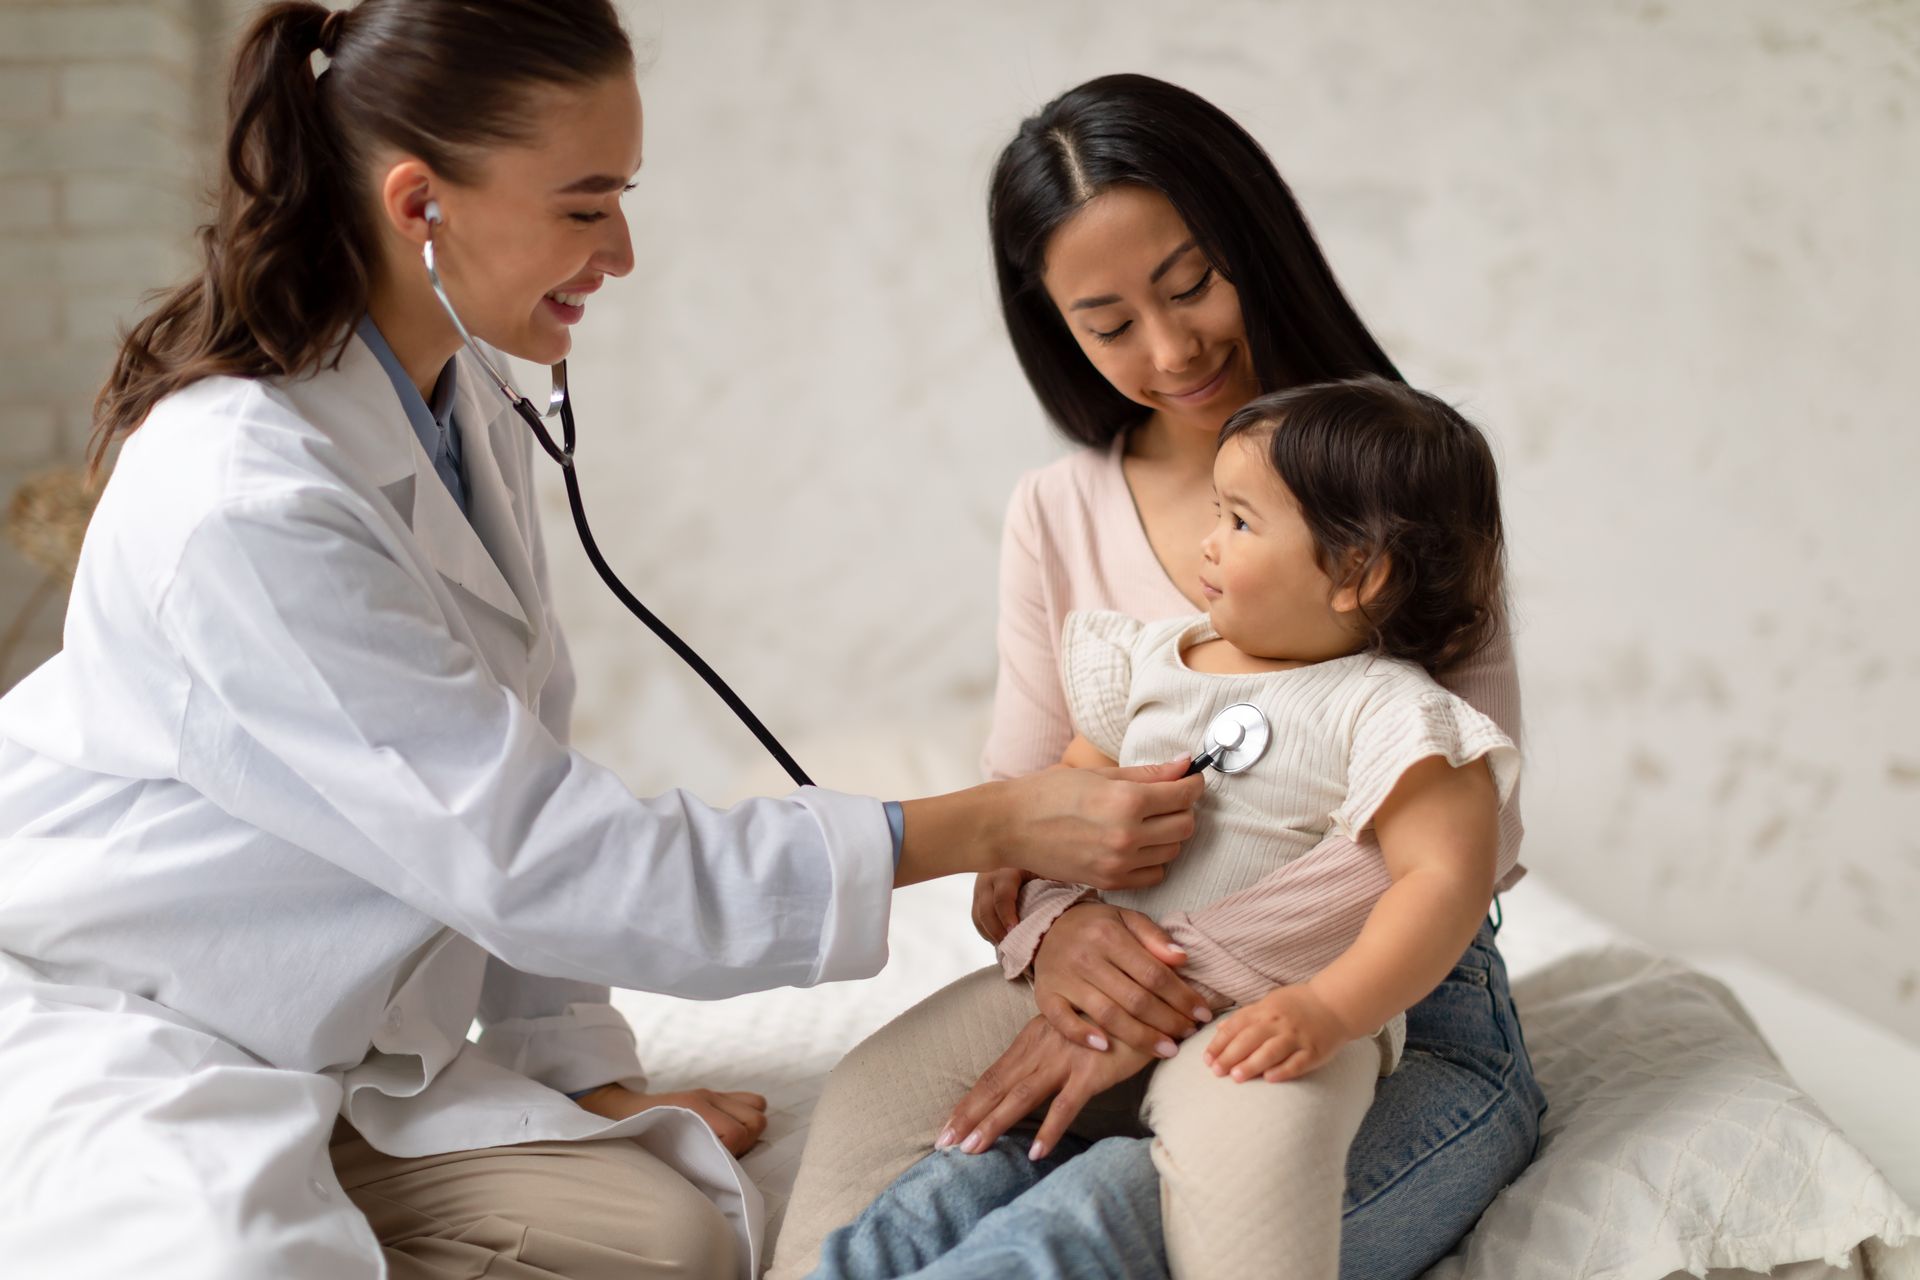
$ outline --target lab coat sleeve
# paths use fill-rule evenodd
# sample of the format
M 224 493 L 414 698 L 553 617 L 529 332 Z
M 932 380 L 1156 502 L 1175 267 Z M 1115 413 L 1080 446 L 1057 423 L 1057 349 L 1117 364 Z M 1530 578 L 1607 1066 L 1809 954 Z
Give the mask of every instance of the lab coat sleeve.
M 491 1061 L 566 1094 L 614 1082 L 643 1093 L 647 1084 L 630 1024 L 608 1000 L 607 987 L 524 973 L 496 958 L 488 958 L 478 1013 L 482 1031 L 474 1050 Z
M 880 802 L 807 788 L 788 798 L 751 800 L 724 812 L 679 791 L 644 800 L 633 797 L 611 773 L 569 749 L 453 635 L 437 591 L 339 497 L 302 488 L 237 497 L 199 520 L 157 605 L 161 625 L 191 681 L 179 735 L 179 776 L 240 818 L 318 855 L 460 932 L 520 972 L 702 998 L 870 975 L 882 967 L 893 869 L 890 836 Z

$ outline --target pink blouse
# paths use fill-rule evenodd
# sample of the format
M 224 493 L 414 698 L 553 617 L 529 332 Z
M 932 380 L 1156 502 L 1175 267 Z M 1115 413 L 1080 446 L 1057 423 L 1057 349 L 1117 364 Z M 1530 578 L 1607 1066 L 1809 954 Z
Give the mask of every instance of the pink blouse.
M 982 762 L 989 778 L 1015 777 L 1056 764 L 1074 735 L 1059 675 L 1059 639 L 1066 615 L 1073 610 L 1117 610 L 1147 622 L 1197 611 L 1176 587 L 1153 552 L 1122 470 L 1124 439 L 1105 450 L 1084 449 L 1021 477 L 1007 513 L 1002 543 L 998 675 L 992 725 Z M 1305 981 L 1350 947 L 1390 880 L 1376 846 L 1331 835 L 1317 846 L 1246 890 L 1159 922 L 1190 955 L 1182 975 L 1205 991 L 1217 1008 L 1257 999 L 1276 985 Z M 1521 716 L 1517 674 L 1510 637 L 1504 627 L 1487 649 L 1440 679 L 1442 684 L 1494 720 L 1509 737 L 1520 743 Z M 1096 895 L 1082 887 L 1037 879 L 1022 892 L 1020 922 L 999 945 L 1000 958 L 1009 978 L 1026 971 L 1048 927 L 1069 907 Z M 1502 811 L 1496 889 L 1507 889 L 1525 874 L 1517 861 L 1522 831 L 1517 785 Z

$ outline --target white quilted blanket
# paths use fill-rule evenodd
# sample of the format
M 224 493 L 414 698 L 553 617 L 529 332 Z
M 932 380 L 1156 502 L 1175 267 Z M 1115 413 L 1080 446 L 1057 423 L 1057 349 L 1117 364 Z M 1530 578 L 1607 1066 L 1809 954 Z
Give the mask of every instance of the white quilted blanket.
M 1578 1277 L 1655 1280 L 1686 1271 L 1723 1280 L 1759 1273 L 1804 1280 L 1841 1275 L 1920 1280 L 1920 1217 L 1789 1079 L 1730 992 L 1708 977 L 1616 940 L 1610 931 L 1534 887 L 1524 886 L 1508 900 L 1517 917 L 1501 935 L 1532 1056 L 1550 1104 L 1539 1158 L 1495 1203 L 1460 1248 L 1429 1274 L 1442 1280 L 1521 1280 Z M 706 1005 L 622 992 L 615 998 L 635 1025 L 655 1088 L 709 1086 L 758 1090 L 771 1100 L 767 1139 L 742 1162 L 766 1193 L 773 1226 L 788 1194 L 822 1076 L 849 1046 L 936 987 L 987 962 L 991 954 L 966 923 L 967 887 L 940 882 L 896 894 L 891 965 L 871 982 L 765 993 Z

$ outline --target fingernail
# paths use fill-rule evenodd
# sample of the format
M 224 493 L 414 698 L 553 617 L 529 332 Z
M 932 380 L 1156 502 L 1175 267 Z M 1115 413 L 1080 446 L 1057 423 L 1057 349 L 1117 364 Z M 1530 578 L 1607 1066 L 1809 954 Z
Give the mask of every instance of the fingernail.
M 982 1136 L 977 1129 L 968 1136 L 961 1146 L 963 1152 L 969 1154 L 976 1154 L 985 1146 Z
M 1245 1082 L 1246 1076 L 1244 1068 L 1237 1067 L 1231 1072 L 1233 1080 L 1237 1083 Z
M 1212 1011 L 1204 1006 L 1196 1006 L 1193 1011 L 1193 1015 L 1195 1020 L 1203 1024 L 1211 1021 L 1213 1017 Z
M 1162 1058 L 1173 1058 L 1177 1052 L 1177 1047 L 1172 1040 L 1163 1039 L 1156 1044 L 1156 1051 Z
M 1103 1052 L 1108 1051 L 1109 1043 L 1102 1035 L 1093 1034 L 1088 1037 L 1088 1044 L 1094 1051 Z
M 1043 1145 L 1037 1138 L 1030 1148 L 1028 1155 L 1031 1162 L 1038 1162 L 1045 1154 Z
M 944 1150 L 953 1144 L 955 1137 L 954 1129 L 950 1125 L 942 1130 L 934 1145 L 936 1150 Z

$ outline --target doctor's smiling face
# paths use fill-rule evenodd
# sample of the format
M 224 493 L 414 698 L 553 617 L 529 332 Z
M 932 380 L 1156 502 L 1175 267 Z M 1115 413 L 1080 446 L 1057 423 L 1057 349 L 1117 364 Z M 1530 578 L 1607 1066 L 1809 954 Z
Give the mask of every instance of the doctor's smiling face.
M 377 188 L 385 248 L 382 278 L 374 285 L 376 321 L 386 331 L 389 311 L 395 324 L 432 337 L 421 358 L 433 373 L 458 348 L 458 337 L 431 294 L 419 251 L 428 233 L 426 205 L 436 201 L 442 220 L 432 228 L 438 270 L 462 321 L 475 337 L 527 361 L 550 365 L 569 354 L 572 326 L 584 318 L 591 296 L 610 277 L 626 276 L 635 262 L 622 200 L 642 162 L 642 107 L 632 74 L 615 74 L 583 87 L 544 86 L 530 95 L 526 140 L 492 147 L 479 156 L 467 183 L 451 183 L 417 159 L 388 157 Z

